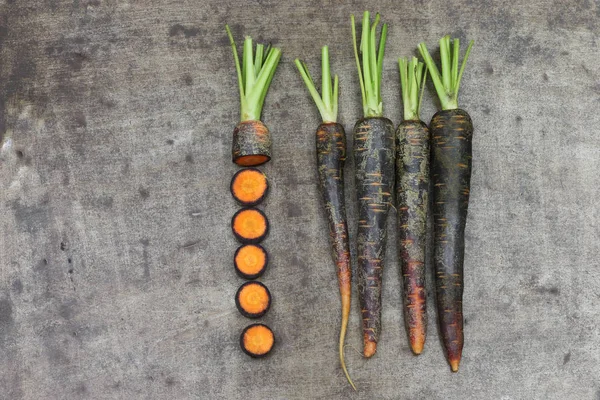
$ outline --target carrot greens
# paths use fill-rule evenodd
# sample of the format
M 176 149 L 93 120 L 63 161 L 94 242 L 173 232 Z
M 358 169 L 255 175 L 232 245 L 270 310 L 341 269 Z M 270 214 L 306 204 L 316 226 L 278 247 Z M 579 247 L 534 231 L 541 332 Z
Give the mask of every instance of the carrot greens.
M 233 52 L 238 80 L 241 104 L 241 121 L 260 120 L 263 103 L 281 56 L 281 50 L 270 45 L 265 48 L 263 44 L 256 44 L 256 53 L 253 53 L 253 42 L 251 36 L 246 36 L 243 44 L 242 61 L 241 65 L 239 58 L 235 41 L 228 25 L 225 25 Z
M 470 41 L 462 62 L 460 69 L 458 69 L 460 50 L 460 42 L 458 38 L 452 39 L 452 47 L 450 35 L 447 35 L 440 39 L 441 73 L 436 66 L 434 61 L 427 49 L 425 43 L 419 43 L 418 48 L 424 60 L 433 82 L 443 110 L 458 109 L 458 93 L 461 79 L 472 47 L 474 42 Z
M 363 15 L 361 39 L 360 44 L 360 52 L 362 55 L 362 69 L 357 44 L 357 39 L 354 15 L 351 15 L 352 33 L 355 57 L 359 76 L 364 114 L 365 117 L 379 117 L 383 116 L 381 89 L 384 51 L 387 34 L 387 24 L 383 24 L 380 35 L 378 50 L 377 49 L 376 30 L 380 20 L 380 14 L 376 14 L 374 23 L 370 25 L 370 14 L 366 10 Z
M 419 116 L 422 97 L 427 75 L 427 70 L 424 64 L 418 61 L 417 57 L 413 57 L 409 62 L 406 58 L 398 58 L 401 85 L 402 97 L 404 112 L 404 120 L 420 120 Z
M 333 81 L 333 87 L 330 72 L 329 55 L 328 46 L 322 46 L 322 90 L 321 96 L 317 90 L 308 69 L 306 63 L 298 59 L 294 61 L 320 113 L 324 123 L 332 122 L 336 122 L 338 109 L 338 76 L 335 74 Z

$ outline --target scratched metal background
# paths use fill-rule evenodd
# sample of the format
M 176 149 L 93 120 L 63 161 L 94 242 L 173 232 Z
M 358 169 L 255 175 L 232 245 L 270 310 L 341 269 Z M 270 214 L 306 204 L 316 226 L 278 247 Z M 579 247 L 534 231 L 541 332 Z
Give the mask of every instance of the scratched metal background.
M 300 399 L 313 398 L 448 399 L 600 399 L 600 233 L 598 207 L 600 72 L 600 5 L 597 0 L 504 2 L 464 0 L 351 2 L 306 0 L 288 1 L 47 0 L 33 1 L 0 0 L 0 133 L 3 142 L 0 169 L 0 399 Z M 347 349 L 348 367 L 360 391 L 354 395 L 339 370 L 336 351 L 340 303 L 315 181 L 314 133 L 319 117 L 292 63 L 300 55 L 317 74 L 320 45 L 331 45 L 332 67 L 341 79 L 340 119 L 349 132 L 362 110 L 351 45 L 349 14 L 380 10 L 390 27 L 383 90 L 385 114 L 397 124 L 401 115 L 396 57 L 414 54 L 416 44 L 424 39 L 432 49 L 444 33 L 476 41 L 461 87 L 460 103 L 471 113 L 475 125 L 473 182 L 467 232 L 465 315 L 466 346 L 459 374 L 449 373 L 435 327 L 435 313 L 430 306 L 430 329 L 424 354 L 416 359 L 409 352 L 401 315 L 393 217 L 384 286 L 383 332 L 377 356 L 364 361 L 354 349 L 361 349 L 358 308 L 354 302 Z M 281 47 L 284 54 L 264 107 L 264 121 L 272 129 L 274 159 L 264 168 L 273 188 L 264 206 L 273 227 L 265 243 L 273 260 L 263 279 L 273 293 L 274 304 L 264 321 L 274 328 L 279 345 L 268 360 L 252 361 L 238 348 L 238 334 L 248 322 L 235 309 L 233 295 L 241 282 L 231 266 L 236 245 L 228 225 L 236 207 L 227 189 L 235 168 L 230 160 L 231 132 L 238 118 L 238 99 L 232 57 L 223 26 L 230 23 L 239 42 L 246 33 Z M 428 122 L 437 104 L 429 90 L 421 115 Z M 356 218 L 353 202 L 348 212 L 354 235 Z M 348 201 L 353 199 L 353 179 L 346 180 Z

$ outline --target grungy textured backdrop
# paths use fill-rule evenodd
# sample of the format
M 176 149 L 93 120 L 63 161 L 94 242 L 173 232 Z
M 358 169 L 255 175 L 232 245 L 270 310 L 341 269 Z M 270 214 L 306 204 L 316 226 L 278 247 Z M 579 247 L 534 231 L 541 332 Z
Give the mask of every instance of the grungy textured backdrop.
M 0 399 L 291 399 L 324 398 L 431 399 L 600 399 L 600 282 L 598 204 L 600 73 L 600 3 L 589 0 L 549 0 L 505 2 L 462 0 L 353 2 L 305 0 L 291 1 L 56 0 L 32 1 L 0 0 L 0 133 L 3 143 L 0 166 Z M 332 67 L 341 80 L 340 119 L 349 132 L 362 110 L 351 45 L 349 15 L 379 10 L 390 26 L 383 90 L 385 114 L 397 124 L 401 116 L 396 57 L 415 54 L 416 43 L 424 39 L 432 50 L 443 33 L 476 41 L 461 87 L 460 103 L 471 113 L 475 125 L 472 194 L 466 235 L 465 350 L 459 374 L 451 374 L 443 356 L 431 306 L 429 338 L 423 355 L 417 358 L 409 352 L 401 312 L 393 217 L 384 286 L 383 332 L 377 356 L 364 361 L 355 350 L 361 348 L 358 307 L 354 298 L 347 350 L 348 367 L 360 391 L 352 393 L 339 368 L 336 351 L 340 303 L 315 181 L 314 133 L 319 117 L 292 63 L 300 55 L 316 72 L 321 44 L 331 45 Z M 284 55 L 264 107 L 264 122 L 273 130 L 274 160 L 264 168 L 273 188 L 264 206 L 273 227 L 266 244 L 273 261 L 263 280 L 273 293 L 274 305 L 264 321 L 274 328 L 279 345 L 268 360 L 252 361 L 238 349 L 238 334 L 248 321 L 235 310 L 233 295 L 241 282 L 232 268 L 232 255 L 237 246 L 228 227 L 236 208 L 227 188 L 235 167 L 230 160 L 231 134 L 239 115 L 233 60 L 223 27 L 229 22 L 239 42 L 245 33 L 282 47 Z M 347 167 L 349 214 L 353 236 L 356 222 L 351 161 Z M 436 103 L 429 89 L 421 115 L 427 122 L 435 111 Z

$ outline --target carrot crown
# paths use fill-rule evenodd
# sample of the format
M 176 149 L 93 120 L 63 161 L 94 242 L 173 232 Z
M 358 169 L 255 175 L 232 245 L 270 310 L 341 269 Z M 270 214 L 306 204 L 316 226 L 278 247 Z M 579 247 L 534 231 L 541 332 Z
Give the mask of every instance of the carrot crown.
M 451 50 L 451 40 L 450 35 L 445 35 L 440 41 L 441 74 L 429 53 L 424 42 L 419 44 L 418 48 L 424 60 L 433 82 L 443 110 L 454 109 L 458 109 L 458 94 L 460 83 L 465 67 L 467 60 L 474 42 L 470 41 L 462 62 L 460 69 L 458 69 L 460 50 L 460 43 L 458 38 L 453 39 L 453 45 Z
M 241 105 L 241 121 L 260 120 L 263 103 L 281 56 L 281 50 L 278 48 L 272 48 L 269 44 L 265 51 L 264 44 L 256 44 L 256 53 L 253 55 L 253 42 L 251 37 L 246 36 L 243 45 L 242 64 L 240 65 L 236 44 L 227 24 L 226 29 L 233 52 L 238 79 Z
M 405 58 L 398 58 L 400 76 L 402 97 L 404 110 L 404 120 L 420 120 L 419 114 L 423 92 L 427 75 L 427 71 L 424 64 L 418 61 L 417 57 L 412 57 L 410 62 Z
M 365 117 L 379 117 L 383 116 L 382 100 L 381 93 L 381 86 L 383 63 L 384 52 L 387 33 L 387 24 L 383 24 L 380 35 L 379 43 L 377 47 L 376 33 L 376 29 L 381 16 L 377 13 L 373 25 L 370 24 L 370 14 L 366 10 L 363 15 L 360 48 L 360 52 L 362 55 L 362 70 L 357 43 L 357 39 L 354 15 L 351 15 L 353 45 L 361 90 L 363 106 Z
M 335 74 L 333 81 L 333 87 L 330 73 L 329 54 L 327 46 L 322 46 L 322 58 L 321 65 L 322 73 L 321 86 L 322 95 L 319 95 L 307 66 L 303 61 L 296 59 L 295 63 L 303 80 L 307 87 L 320 113 L 324 123 L 331 122 L 336 122 L 338 110 L 338 76 Z

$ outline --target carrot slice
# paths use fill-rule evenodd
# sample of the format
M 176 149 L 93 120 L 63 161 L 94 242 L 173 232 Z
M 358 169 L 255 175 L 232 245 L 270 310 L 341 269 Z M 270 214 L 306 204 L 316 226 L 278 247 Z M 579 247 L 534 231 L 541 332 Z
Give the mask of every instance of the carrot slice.
M 258 209 L 254 208 L 244 208 L 235 213 L 232 219 L 232 229 L 237 240 L 244 244 L 254 244 L 263 240 L 267 235 L 269 228 L 269 223 L 264 213 Z
M 251 280 L 260 277 L 265 271 L 268 261 L 268 254 L 262 246 L 249 244 L 240 246 L 236 251 L 234 257 L 234 264 L 236 272 L 243 278 Z
M 243 205 L 251 206 L 260 203 L 264 198 L 268 189 L 268 182 L 265 174 L 256 168 L 246 168 L 240 170 L 233 176 L 230 187 L 230 190 L 234 198 Z
M 275 343 L 275 338 L 271 329 L 267 326 L 263 324 L 252 324 L 245 328 L 240 335 L 240 344 L 243 351 L 250 356 L 254 358 L 258 358 L 265 357 L 272 349 Z
M 249 318 L 259 318 L 266 314 L 270 307 L 271 303 L 271 295 L 267 287 L 259 282 L 253 281 L 243 284 L 237 291 L 235 298 L 236 305 L 241 314 Z

